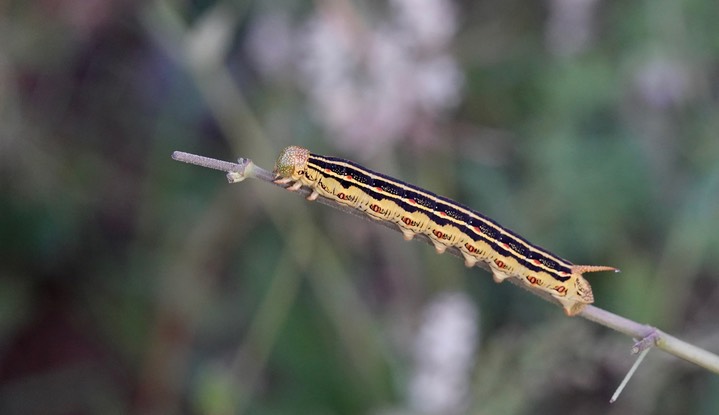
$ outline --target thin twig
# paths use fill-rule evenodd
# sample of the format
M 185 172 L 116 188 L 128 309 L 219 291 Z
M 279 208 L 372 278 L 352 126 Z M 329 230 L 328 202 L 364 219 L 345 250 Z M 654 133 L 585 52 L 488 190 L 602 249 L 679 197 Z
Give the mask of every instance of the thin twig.
M 654 327 L 639 323 L 589 304 L 578 316 L 632 337 L 638 341 L 633 348 L 632 353 L 644 352 L 654 346 L 680 358 L 700 366 L 719 375 L 719 356 L 706 350 L 700 348 L 661 331 Z M 255 165 L 251 160 L 242 158 L 236 164 L 177 151 L 172 154 L 174 160 L 227 172 L 227 178 L 230 183 L 241 181 L 248 177 L 257 179 L 284 188 L 288 186 L 274 183 L 275 175 L 271 172 Z M 368 220 L 367 216 L 362 214 L 355 209 L 341 205 L 327 198 L 319 197 L 317 201 L 326 205 Z M 524 284 L 519 284 L 511 279 L 507 280 L 527 289 L 532 293 L 548 301 L 553 302 L 549 296 L 542 292 L 528 289 Z M 375 222 L 396 231 L 400 231 L 395 224 L 385 221 Z M 294 193 L 304 196 L 309 195 L 311 191 L 306 188 L 301 188 Z M 456 256 L 461 256 L 458 250 L 450 248 L 446 251 Z M 420 234 L 417 239 L 430 243 L 429 239 L 425 236 Z M 481 262 L 476 265 L 486 268 Z

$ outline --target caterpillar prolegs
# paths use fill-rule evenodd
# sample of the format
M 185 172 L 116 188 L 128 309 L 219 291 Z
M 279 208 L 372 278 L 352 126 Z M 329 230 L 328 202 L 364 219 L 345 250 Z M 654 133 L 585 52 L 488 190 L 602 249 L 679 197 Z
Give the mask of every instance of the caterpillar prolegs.
M 576 265 L 528 242 L 520 236 L 483 215 L 452 200 L 368 169 L 348 160 L 312 154 L 306 149 L 291 145 L 281 152 L 275 165 L 276 183 L 289 184 L 288 190 L 296 190 L 305 185 L 313 191 L 306 199 L 315 200 L 319 195 L 359 210 L 374 219 L 393 222 L 400 228 L 406 240 L 410 240 L 417 234 L 427 235 L 438 253 L 444 252 L 448 246 L 457 248 L 464 258 L 466 266 L 471 267 L 481 261 L 487 263 L 497 283 L 509 278 L 516 278 L 529 287 L 548 293 L 559 302 L 569 317 L 578 314 L 587 305 L 594 302 L 592 290 L 583 273 L 601 271 L 618 271 L 615 267 L 603 266 Z

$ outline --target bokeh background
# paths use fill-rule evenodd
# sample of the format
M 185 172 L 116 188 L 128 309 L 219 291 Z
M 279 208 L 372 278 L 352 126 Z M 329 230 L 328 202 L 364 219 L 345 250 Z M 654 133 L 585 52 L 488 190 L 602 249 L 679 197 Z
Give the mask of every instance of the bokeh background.
M 268 169 L 282 147 L 298 143 L 318 153 L 342 156 L 464 202 L 573 262 L 618 266 L 624 273 L 590 275 L 599 307 L 651 324 L 717 353 L 719 346 L 719 5 L 715 0 L 664 0 L 629 2 L 591 0 L 497 1 L 407 0 L 244 1 L 240 0 L 10 0 L 0 2 L 0 407 L 2 414 L 708 414 L 719 414 L 719 376 L 657 351 L 650 354 L 617 403 L 608 406 L 608 399 L 632 363 L 629 338 L 578 318 L 566 318 L 560 309 L 508 284 L 493 284 L 490 275 L 420 243 L 404 243 L 399 234 L 253 180 L 229 186 L 221 173 L 171 161 L 171 151 L 180 150 L 228 160 L 246 156 Z

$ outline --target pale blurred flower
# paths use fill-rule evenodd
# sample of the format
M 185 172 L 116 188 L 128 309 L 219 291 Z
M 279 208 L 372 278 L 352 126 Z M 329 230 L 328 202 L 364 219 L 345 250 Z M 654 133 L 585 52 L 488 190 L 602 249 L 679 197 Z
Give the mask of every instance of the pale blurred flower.
M 418 96 L 418 102 L 422 104 L 424 110 L 431 112 L 437 108 L 452 108 L 459 104 L 461 98 L 459 88 L 455 87 L 462 84 L 463 80 L 463 75 L 460 68 L 450 56 L 446 55 L 440 55 L 432 59 L 427 61 L 425 65 L 416 69 L 415 76 L 417 85 L 421 87 L 417 92 Z
M 447 49 L 456 30 L 456 10 L 451 0 L 392 0 L 390 17 L 368 28 L 357 23 L 353 12 L 323 4 L 300 28 L 296 34 L 282 35 L 280 39 L 290 39 L 290 46 L 277 47 L 278 53 L 288 58 L 290 49 L 297 54 L 296 78 L 298 86 L 308 97 L 312 112 L 317 120 L 346 152 L 360 153 L 364 156 L 380 152 L 396 142 L 416 134 L 416 123 L 433 123 L 459 103 L 463 76 L 459 67 Z M 268 28 L 251 31 L 248 49 L 260 68 L 264 68 L 267 62 L 285 62 L 278 57 L 267 56 L 273 37 L 285 32 L 286 26 L 276 23 L 277 28 L 265 22 Z
M 336 138 L 341 147 L 358 150 L 354 144 L 360 141 L 365 150 L 398 135 L 408 120 L 401 108 L 407 105 L 402 89 L 402 80 L 397 78 L 397 71 L 405 61 L 401 56 L 402 50 L 390 41 L 378 41 L 373 36 L 368 41 L 369 46 L 363 50 L 356 42 L 346 21 L 317 16 L 306 25 L 301 49 L 304 53 L 300 62 L 300 86 L 309 96 L 316 116 Z
M 457 12 L 453 3 L 446 0 L 391 0 L 395 13 L 395 18 L 398 22 L 399 27 L 410 35 L 416 45 L 428 49 L 437 49 L 446 47 L 450 42 L 457 29 L 456 16 Z
M 682 103 L 686 101 L 691 93 L 691 83 L 689 70 L 684 64 L 679 61 L 664 57 L 658 57 L 649 60 L 645 63 L 636 71 L 634 83 L 639 95 L 644 102 L 650 106 L 657 109 L 665 109 Z
M 596 7 L 599 0 L 549 0 L 548 6 L 549 16 L 547 23 L 546 39 L 549 50 L 558 55 L 574 55 L 586 49 L 592 42 L 594 35 L 594 22 Z
M 429 304 L 425 312 L 423 322 L 417 337 L 414 350 L 415 368 L 409 387 L 409 406 L 418 413 L 429 414 L 457 414 L 466 410 L 469 394 L 470 378 L 476 349 L 478 342 L 478 312 L 471 300 L 463 292 L 443 293 Z
M 291 58 L 293 30 L 288 15 L 283 12 L 270 12 L 260 15 L 253 20 L 248 31 L 247 42 L 245 46 L 248 53 L 254 64 L 261 73 L 269 78 L 277 78 L 282 77 L 288 72 Z

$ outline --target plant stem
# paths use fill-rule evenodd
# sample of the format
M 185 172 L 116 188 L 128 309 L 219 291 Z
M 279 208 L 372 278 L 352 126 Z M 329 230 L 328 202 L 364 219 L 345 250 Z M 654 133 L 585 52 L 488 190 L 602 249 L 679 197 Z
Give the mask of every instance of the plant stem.
M 578 316 L 632 337 L 638 342 L 633 349 L 633 353 L 637 353 L 654 346 L 680 358 L 693 363 L 715 373 L 719 374 L 719 356 L 661 331 L 654 327 L 639 323 L 589 304 Z M 227 162 L 183 152 L 175 151 L 172 155 L 173 160 L 227 172 L 228 182 L 233 183 L 243 180 L 248 177 L 257 179 L 284 188 L 288 186 L 274 183 L 275 176 L 272 172 L 256 166 L 251 160 L 242 158 L 236 163 Z M 355 209 L 341 205 L 329 199 L 320 197 L 316 200 L 323 204 L 371 221 L 367 216 L 363 215 Z M 542 292 L 531 290 L 524 285 L 508 279 L 511 282 L 548 301 L 553 302 L 549 296 Z M 372 221 L 399 232 L 395 224 L 385 221 Z M 305 197 L 312 192 L 306 188 L 301 188 L 294 192 Z M 451 248 L 446 251 L 456 256 L 462 256 L 456 249 Z M 421 239 L 428 243 L 432 242 L 424 235 L 417 235 L 417 239 Z M 476 265 L 486 268 L 481 262 Z

